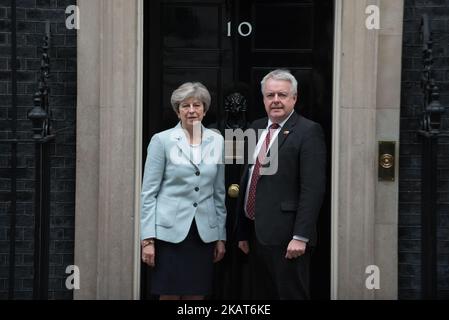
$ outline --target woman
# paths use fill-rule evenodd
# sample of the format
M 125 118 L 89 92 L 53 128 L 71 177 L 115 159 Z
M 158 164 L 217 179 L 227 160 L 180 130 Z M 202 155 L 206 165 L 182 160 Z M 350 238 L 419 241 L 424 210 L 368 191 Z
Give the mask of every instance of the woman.
M 141 196 L 141 221 L 142 261 L 152 267 L 151 286 L 152 293 L 159 295 L 161 300 L 199 300 L 212 291 L 213 263 L 221 260 L 224 256 L 226 235 L 225 226 L 226 217 L 223 155 L 224 145 L 222 136 L 202 126 L 201 122 L 209 108 L 211 100 L 208 90 L 200 82 L 182 84 L 172 93 L 171 104 L 180 121 L 176 127 L 154 135 L 149 144 Z

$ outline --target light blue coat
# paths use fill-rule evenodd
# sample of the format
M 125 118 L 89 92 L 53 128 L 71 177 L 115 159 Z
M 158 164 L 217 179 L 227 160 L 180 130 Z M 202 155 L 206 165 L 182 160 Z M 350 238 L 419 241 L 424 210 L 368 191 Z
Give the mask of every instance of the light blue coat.
M 148 147 L 148 153 L 144 173 L 141 197 L 141 239 L 154 238 L 173 243 L 179 243 L 185 239 L 194 218 L 202 241 L 207 243 L 219 240 L 226 240 L 225 222 L 226 218 L 224 172 L 224 140 L 221 135 L 203 127 L 203 134 L 201 148 L 201 161 L 196 165 L 190 156 L 190 147 L 186 136 L 179 123 L 176 127 L 159 133 L 153 136 Z

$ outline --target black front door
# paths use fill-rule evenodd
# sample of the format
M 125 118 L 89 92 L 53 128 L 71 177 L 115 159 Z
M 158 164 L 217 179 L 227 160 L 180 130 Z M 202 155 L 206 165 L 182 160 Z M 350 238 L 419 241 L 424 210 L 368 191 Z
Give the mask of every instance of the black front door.
M 246 123 L 265 116 L 260 89 L 260 82 L 265 74 L 276 68 L 288 68 L 299 81 L 299 98 L 296 108 L 298 112 L 322 125 L 326 133 L 330 165 L 331 154 L 333 23 L 333 0 L 285 0 L 281 1 L 245 0 L 203 0 L 199 1 L 175 0 L 145 1 L 145 32 L 144 113 L 144 157 L 146 157 L 146 147 L 152 135 L 175 125 L 178 120 L 170 105 L 170 93 L 181 84 L 188 81 L 199 81 L 206 85 L 212 96 L 211 108 L 203 122 L 207 126 L 223 128 L 223 120 L 227 118 L 229 110 L 225 110 L 225 100 L 230 93 L 238 91 L 246 98 L 245 119 L 238 123 L 243 127 Z M 312 297 L 318 299 L 328 299 L 330 294 L 330 166 L 328 164 L 328 190 L 319 220 L 319 245 L 313 256 L 311 282 Z M 214 298 L 242 298 L 240 284 L 234 283 L 238 277 L 222 274 L 222 269 L 245 267 L 245 258 L 238 252 L 228 248 L 228 256 L 234 255 L 232 263 L 229 256 L 217 270 L 217 288 Z M 226 169 L 226 188 L 238 182 L 239 166 L 230 164 Z M 227 196 L 227 205 L 230 227 L 234 218 L 235 199 Z M 147 269 L 142 268 L 142 297 L 148 297 Z

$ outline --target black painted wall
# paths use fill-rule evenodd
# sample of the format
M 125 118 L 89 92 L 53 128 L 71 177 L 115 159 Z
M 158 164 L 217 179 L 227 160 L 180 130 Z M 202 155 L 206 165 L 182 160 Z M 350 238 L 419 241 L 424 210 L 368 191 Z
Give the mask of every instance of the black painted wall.
M 421 140 L 417 133 L 422 105 L 422 91 L 420 87 L 421 71 L 423 67 L 422 48 L 422 41 L 420 37 L 420 20 L 423 13 L 429 14 L 435 43 L 434 48 L 434 76 L 440 89 L 442 105 L 449 106 L 449 0 L 405 0 L 402 88 L 401 119 L 399 221 L 399 299 L 421 299 L 421 193 Z M 449 299 L 449 139 L 441 139 L 439 144 L 438 161 L 439 184 L 438 189 L 438 298 Z
M 68 129 L 57 134 L 55 142 L 50 145 L 51 163 L 50 262 L 49 299 L 71 299 L 74 293 L 65 288 L 66 266 L 73 265 L 75 176 L 75 142 L 76 96 L 76 30 L 67 30 L 65 24 L 66 17 L 65 8 L 72 4 L 77 4 L 75 0 L 16 0 L 17 30 L 17 103 L 14 107 L 11 61 L 12 34 L 11 9 L 12 0 L 0 0 L 0 139 L 31 139 L 31 125 L 26 115 L 31 107 L 39 73 L 42 41 L 45 31 L 45 21 L 51 21 L 51 77 L 49 84 L 51 91 L 50 104 L 53 114 L 53 130 Z M 10 241 L 16 241 L 14 285 L 13 299 L 32 299 L 33 275 L 34 221 L 33 208 L 34 186 L 34 148 L 32 144 L 19 143 L 17 149 L 18 170 L 14 173 L 11 169 L 11 144 L 0 143 L 0 299 L 7 299 L 10 288 L 9 278 L 10 254 Z M 11 208 L 11 175 L 16 177 L 17 205 L 14 213 Z M 16 232 L 15 239 L 11 239 L 9 225 L 13 214 L 16 218 Z M 17 128 L 14 134 L 15 123 Z

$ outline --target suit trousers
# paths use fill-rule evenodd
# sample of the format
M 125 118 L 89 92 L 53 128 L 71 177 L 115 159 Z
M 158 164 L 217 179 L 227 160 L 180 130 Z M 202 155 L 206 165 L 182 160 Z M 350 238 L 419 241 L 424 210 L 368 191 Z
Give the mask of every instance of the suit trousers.
M 305 254 L 295 259 L 289 259 L 285 258 L 288 244 L 284 245 L 264 245 L 258 241 L 253 228 L 252 229 L 250 240 L 250 255 L 249 260 L 251 273 L 251 278 L 252 298 L 260 300 L 306 300 L 310 299 L 310 295 L 309 282 L 311 249 L 307 248 Z

